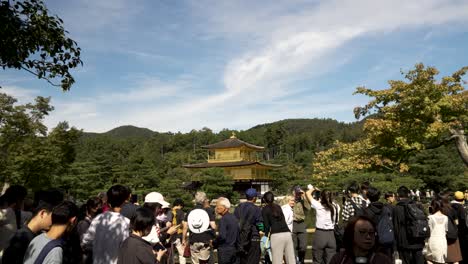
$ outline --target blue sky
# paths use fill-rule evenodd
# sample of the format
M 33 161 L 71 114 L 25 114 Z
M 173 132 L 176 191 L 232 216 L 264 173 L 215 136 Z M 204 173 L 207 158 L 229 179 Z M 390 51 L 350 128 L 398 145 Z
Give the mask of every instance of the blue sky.
M 17 97 L 22 102 L 32 101 L 35 96 L 51 96 L 55 109 L 45 121 L 51 127 L 64 120 L 86 131 L 103 132 L 121 125 L 133 125 L 159 131 L 185 132 L 206 127 L 219 131 L 224 128 L 235 129 L 247 129 L 255 125 L 290 118 L 331 118 L 347 122 L 354 121 L 352 108 L 365 104 L 369 98 L 352 94 L 357 86 L 366 86 L 373 89 L 386 88 L 388 79 L 401 79 L 400 70 L 409 70 L 418 62 L 437 67 L 444 76 L 468 64 L 468 1 L 444 1 L 434 0 L 412 1 L 399 0 L 387 1 L 360 0 L 338 1 L 310 1 L 298 0 L 276 1 L 171 1 L 79 0 L 73 1 L 45 0 L 51 13 L 59 15 L 64 21 L 66 28 L 82 49 L 83 66 L 73 71 L 76 83 L 69 92 L 63 92 L 24 72 L 13 70 L 0 71 L 0 78 L 4 91 Z

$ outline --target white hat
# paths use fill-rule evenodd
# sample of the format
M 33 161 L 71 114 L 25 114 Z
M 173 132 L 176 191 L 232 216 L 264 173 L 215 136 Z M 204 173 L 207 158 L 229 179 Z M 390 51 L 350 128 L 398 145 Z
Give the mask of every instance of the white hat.
M 209 225 L 210 221 L 208 214 L 205 210 L 201 209 L 193 209 L 189 214 L 187 217 L 187 223 L 189 228 L 191 232 L 196 233 L 202 233 L 208 230 Z
M 160 203 L 163 208 L 166 207 L 168 208 L 170 204 L 164 200 L 164 198 L 161 193 L 155 192 L 151 192 L 145 196 L 145 203 Z

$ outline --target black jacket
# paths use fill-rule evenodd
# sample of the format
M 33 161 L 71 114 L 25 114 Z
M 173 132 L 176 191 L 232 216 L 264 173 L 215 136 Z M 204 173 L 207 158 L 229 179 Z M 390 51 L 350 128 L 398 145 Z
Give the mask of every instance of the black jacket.
M 123 241 L 119 253 L 118 260 L 118 264 L 153 264 L 158 263 L 154 254 L 153 253 L 153 249 L 150 243 L 135 235 L 131 234 L 127 239 Z
M 377 225 L 380 219 L 382 212 L 383 209 L 385 205 L 381 202 L 373 202 L 369 204 L 369 205 L 366 209 L 366 215 L 373 220 L 373 222 Z
M 415 203 L 409 199 L 403 199 L 398 202 L 393 211 L 393 222 L 395 233 L 395 239 L 398 248 L 407 249 L 422 249 L 424 246 L 424 239 L 417 239 L 411 238 L 407 235 L 407 231 L 406 226 L 407 226 L 406 211 L 406 206 L 410 203 Z

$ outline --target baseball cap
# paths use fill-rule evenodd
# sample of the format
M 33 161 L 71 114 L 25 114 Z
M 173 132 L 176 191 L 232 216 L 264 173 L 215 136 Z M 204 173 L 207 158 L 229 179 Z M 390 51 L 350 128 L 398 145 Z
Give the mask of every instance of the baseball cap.
M 456 191 L 454 194 L 454 198 L 457 200 L 463 200 L 464 198 L 464 194 L 460 191 Z
M 160 203 L 163 208 L 165 207 L 169 207 L 170 204 L 164 200 L 164 197 L 158 192 L 151 192 L 145 196 L 145 203 Z
M 250 189 L 247 189 L 245 193 L 247 198 L 252 198 L 257 197 L 257 193 L 256 189 L 252 188 L 248 188 Z

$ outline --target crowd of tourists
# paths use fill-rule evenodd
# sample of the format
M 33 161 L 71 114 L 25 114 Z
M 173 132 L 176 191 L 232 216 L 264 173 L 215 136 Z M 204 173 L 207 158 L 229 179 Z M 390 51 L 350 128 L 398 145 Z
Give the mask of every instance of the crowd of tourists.
M 169 204 L 160 192 L 151 192 L 146 195 L 141 206 L 133 202 L 130 188 L 120 185 L 113 185 L 108 191 L 90 199 L 79 208 L 75 203 L 65 200 L 61 191 L 53 190 L 35 192 L 33 200 L 27 199 L 27 189 L 21 186 L 10 186 L 0 198 L 0 264 L 19 263 L 93 263 L 97 264 L 120 263 L 126 264 L 141 263 L 199 263 L 242 264 L 273 263 L 302 264 L 306 262 L 309 232 L 306 219 L 315 211 L 315 222 L 311 247 L 312 262 L 321 264 L 376 263 L 380 264 L 393 263 L 468 263 L 468 192 L 448 192 L 431 195 L 428 203 L 422 203 L 420 197 L 403 185 L 394 193 L 386 193 L 382 196 L 380 191 L 367 183 L 350 183 L 340 202 L 333 191 L 316 189 L 311 185 L 303 189 L 299 186 L 293 187 L 291 193 L 280 200 L 270 191 L 260 195 L 254 187 L 246 190 L 244 200 L 234 208 L 228 198 L 216 196 L 214 209 L 205 193 L 197 192 L 194 196 L 194 206 L 186 212 L 184 201 L 178 197 Z

